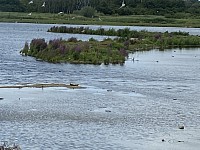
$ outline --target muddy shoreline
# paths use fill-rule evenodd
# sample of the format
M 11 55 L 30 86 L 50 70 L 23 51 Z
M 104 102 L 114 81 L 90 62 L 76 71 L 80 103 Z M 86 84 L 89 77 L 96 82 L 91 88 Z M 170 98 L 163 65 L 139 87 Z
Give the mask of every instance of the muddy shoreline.
M 11 85 L 5 86 L 7 85 L 3 86 L 0 86 L 0 88 L 41 88 L 56 87 L 64 87 L 72 89 L 83 89 L 87 87 L 83 87 L 76 84 L 72 85 L 73 84 L 62 84 L 56 83 L 52 83 L 50 84 L 34 84 L 20 85 Z

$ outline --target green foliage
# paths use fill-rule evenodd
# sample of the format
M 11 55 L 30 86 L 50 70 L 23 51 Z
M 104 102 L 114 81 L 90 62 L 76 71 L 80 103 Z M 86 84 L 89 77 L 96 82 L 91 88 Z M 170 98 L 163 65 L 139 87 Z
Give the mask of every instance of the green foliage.
M 133 35 L 136 32 L 134 31 L 130 31 L 130 29 L 128 28 L 122 29 L 118 29 L 120 30 L 114 31 L 116 30 L 112 28 L 108 30 L 103 29 L 105 28 L 100 28 L 96 30 L 91 29 L 87 27 L 78 27 L 80 28 L 72 27 L 68 27 L 64 26 L 56 27 L 55 26 L 48 29 L 48 32 L 52 32 L 65 33 L 75 33 L 82 34 L 99 35 L 105 35 L 112 36 L 129 37 L 132 33 L 133 32 L 134 32 Z
M 106 15 L 112 15 L 116 14 L 121 15 L 133 15 L 131 14 L 140 15 L 160 15 L 173 16 L 173 14 L 178 14 L 174 17 L 181 17 L 185 18 L 184 13 L 189 13 L 191 17 L 194 14 L 197 18 L 200 13 L 199 4 L 200 6 L 199 0 L 164 0 L 166 1 L 160 0 L 125 0 L 125 6 L 122 8 L 119 7 L 122 5 L 122 0 L 69 0 L 71 1 L 63 0 L 45 0 L 46 4 L 45 7 L 41 7 L 44 1 L 38 0 L 34 0 L 34 3 L 30 4 L 29 3 L 30 0 L 0 0 L 0 11 L 19 12 L 33 12 L 52 13 L 56 13 L 63 12 L 67 14 L 76 13 L 83 14 L 80 10 L 84 10 L 84 16 L 88 17 L 92 17 L 95 10 Z M 86 11 L 83 9 L 87 8 Z
M 190 14 L 195 14 L 196 15 L 200 14 L 200 2 L 195 2 L 197 3 L 192 4 L 190 8 L 189 7 L 188 12 L 192 13 Z
M 79 63 L 96 64 L 100 64 L 106 62 L 106 64 L 113 63 L 117 64 L 120 63 L 124 63 L 125 59 L 126 56 L 127 58 L 127 53 L 125 49 L 123 48 L 127 47 L 110 39 L 107 39 L 103 41 L 99 41 L 91 40 L 87 42 L 82 41 L 78 41 L 70 40 L 74 38 L 71 38 L 67 40 L 58 39 L 50 40 L 48 44 L 43 40 L 45 39 L 33 39 L 30 44 L 30 49 L 26 42 L 25 45 L 21 52 L 23 55 L 27 55 L 35 57 L 42 60 L 55 63 L 62 62 Z
M 81 10 L 81 14 L 85 17 L 87 17 L 91 18 L 95 15 L 95 11 L 96 11 L 93 7 L 87 6 L 85 8 L 84 6 Z
M 23 12 L 24 10 L 24 9 L 19 0 L 0 0 L 0 13 L 1 11 L 14 12 L 21 12 L 19 11 Z
M 90 38 L 89 41 L 95 41 L 93 42 L 98 41 L 96 39 L 92 38 Z
M 120 9 L 116 12 L 120 15 L 132 15 L 133 13 L 133 9 L 129 8 L 131 7 L 126 7 L 121 9 Z
M 178 31 L 179 32 L 173 32 L 169 33 L 168 31 L 164 33 L 158 32 L 150 32 L 143 30 L 141 31 L 131 30 L 128 28 L 116 30 L 112 29 L 107 30 L 100 28 L 96 30 L 94 30 L 87 28 L 82 27 L 78 28 L 72 28 L 74 29 L 68 28 L 66 27 L 64 32 L 69 33 L 74 32 L 72 33 L 87 34 L 105 35 L 112 36 L 118 36 L 118 38 L 114 39 L 114 41 L 111 40 L 113 39 L 104 39 L 104 41 L 107 45 L 108 50 L 113 49 L 119 49 L 123 47 L 123 48 L 128 49 L 149 49 L 153 47 L 161 48 L 163 49 L 169 47 L 186 47 L 190 46 L 191 47 L 196 46 L 200 46 L 200 37 L 198 36 L 193 36 L 188 34 L 190 33 Z M 53 27 L 48 31 L 55 32 L 59 31 L 59 27 Z M 111 60 L 106 58 L 105 60 Z M 92 39 L 88 41 L 93 41 Z
M 167 32 L 163 33 L 159 32 L 148 32 L 144 30 L 140 31 L 133 31 L 128 28 L 120 29 L 116 31 L 112 29 L 108 30 L 101 29 L 93 30 L 84 27 L 74 28 L 60 27 L 62 30 L 59 29 L 59 27 L 54 27 L 48 31 L 56 30 L 57 31 L 78 33 L 80 32 L 83 34 L 94 34 L 107 35 L 111 34 L 117 36 L 121 36 L 114 39 L 107 38 L 102 41 L 98 41 L 92 38 L 86 42 L 80 41 L 72 37 L 67 40 L 59 39 L 50 40 L 48 44 L 46 43 L 44 39 L 33 39 L 30 44 L 30 47 L 27 42 L 21 52 L 23 55 L 27 55 L 31 56 L 50 62 L 65 62 L 76 63 L 99 64 L 103 63 L 107 65 L 111 63 L 114 64 L 124 63 L 125 60 L 128 55 L 127 50 L 148 50 L 154 48 L 163 49 L 167 48 L 180 47 L 180 48 L 187 47 L 200 47 L 200 36 L 189 35 L 189 33 L 183 32 Z

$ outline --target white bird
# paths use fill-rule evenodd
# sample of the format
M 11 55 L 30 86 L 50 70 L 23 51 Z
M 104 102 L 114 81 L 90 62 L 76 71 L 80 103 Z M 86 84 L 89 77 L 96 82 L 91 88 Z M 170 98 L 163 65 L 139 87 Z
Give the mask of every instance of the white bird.
M 45 1 L 42 6 L 40 7 L 45 7 Z
M 99 21 L 103 21 L 102 20 L 99 16 Z
M 58 14 L 63 14 L 63 12 L 59 12 Z
M 31 16 L 32 14 L 33 13 L 29 13 L 28 16 Z
M 121 7 L 118 9 L 125 7 L 125 3 L 124 0 L 123 1 Z
M 33 4 L 33 1 L 32 0 L 27 4 Z

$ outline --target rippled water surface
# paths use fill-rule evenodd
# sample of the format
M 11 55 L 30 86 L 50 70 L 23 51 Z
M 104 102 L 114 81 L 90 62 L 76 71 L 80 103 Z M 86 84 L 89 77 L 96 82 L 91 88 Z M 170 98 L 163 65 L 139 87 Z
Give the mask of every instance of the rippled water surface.
M 18 52 L 23 48 L 25 41 L 29 42 L 34 38 L 44 38 L 47 40 L 61 37 L 65 39 L 73 36 L 83 40 L 87 40 L 91 37 L 101 40 L 106 37 L 97 36 L 61 34 L 53 33 L 46 33 L 47 29 L 54 25 L 22 24 L 14 24 L 0 23 L 0 85 L 14 85 L 32 83 L 68 83 L 73 82 L 85 87 L 85 89 L 49 88 L 40 89 L 35 88 L 9 89 L 4 88 L 0 89 L 0 97 L 4 98 L 0 103 L 0 140 L 5 141 L 14 142 L 20 145 L 22 149 L 35 150 L 51 150 L 64 149 L 97 150 L 101 149 L 108 150 L 145 150 L 149 149 L 154 150 L 166 149 L 179 150 L 198 150 L 200 146 L 200 105 L 199 100 L 200 96 L 199 92 L 200 82 L 200 49 L 176 49 L 163 51 L 155 50 L 130 54 L 124 66 L 116 65 L 103 66 L 62 64 L 50 64 L 45 62 L 37 61 L 33 58 L 29 57 L 22 57 Z M 199 34 L 196 29 L 185 29 L 192 34 Z M 182 28 L 165 28 L 165 30 L 174 31 L 182 30 Z M 184 130 L 178 129 L 178 125 L 186 125 Z M 139 30 L 145 27 L 133 27 L 131 28 Z M 155 30 L 160 31 L 160 28 L 152 28 Z M 90 26 L 93 28 L 98 28 L 98 26 Z M 148 31 L 153 29 L 149 27 L 147 27 Z M 135 59 L 134 63 L 132 60 L 133 56 Z

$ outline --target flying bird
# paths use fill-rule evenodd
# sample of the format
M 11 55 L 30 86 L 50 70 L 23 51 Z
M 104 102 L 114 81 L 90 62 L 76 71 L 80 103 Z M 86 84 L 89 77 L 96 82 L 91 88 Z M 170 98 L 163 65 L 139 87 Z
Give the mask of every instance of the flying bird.
M 33 0 L 32 0 L 27 4 L 33 4 Z
M 29 13 L 28 16 L 31 16 L 32 14 L 33 13 Z
M 121 7 L 119 9 L 123 8 L 124 6 L 125 8 L 125 4 L 124 0 L 123 1 Z
M 40 7 L 45 7 L 45 1 L 42 6 Z

